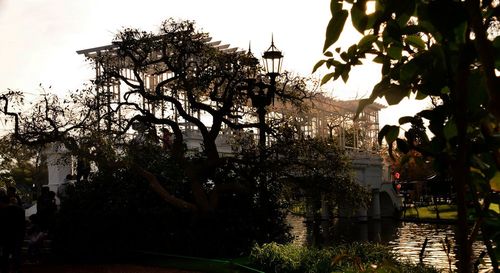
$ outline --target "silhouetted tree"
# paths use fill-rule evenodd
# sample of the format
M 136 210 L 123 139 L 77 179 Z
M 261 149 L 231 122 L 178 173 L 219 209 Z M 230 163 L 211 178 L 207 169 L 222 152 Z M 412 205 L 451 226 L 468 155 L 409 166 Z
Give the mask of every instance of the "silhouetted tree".
M 85 88 L 63 100 L 54 96 L 46 95 L 28 115 L 10 112 L 9 103 L 22 94 L 13 91 L 3 94 L 4 113 L 14 118 L 15 128 L 14 135 L 25 144 L 40 144 L 56 141 L 64 142 L 71 151 L 96 162 L 99 168 L 132 167 L 144 177 L 155 191 L 167 202 L 175 206 L 204 213 L 217 207 L 217 195 L 221 192 L 241 189 L 238 185 L 220 187 L 216 184 L 214 190 L 208 195 L 203 186 L 214 174 L 214 169 L 228 159 L 220 157 L 216 141 L 222 135 L 222 131 L 241 130 L 251 128 L 257 129 L 259 125 L 255 120 L 255 112 L 249 102 L 255 90 L 247 90 L 246 79 L 251 76 L 249 71 L 260 71 L 260 67 L 248 61 L 250 54 L 234 50 L 223 50 L 209 43 L 208 34 L 197 31 L 193 22 L 169 19 L 162 24 L 158 33 L 151 33 L 133 29 L 125 29 L 118 33 L 112 45 L 104 51 L 89 58 L 102 73 L 94 82 L 96 88 Z M 188 201 L 179 198 L 162 185 L 155 174 L 148 170 L 148 160 L 123 162 L 119 152 L 131 144 L 137 148 L 144 144 L 145 139 L 133 143 L 128 135 L 135 124 L 139 124 L 144 135 L 148 134 L 152 137 L 147 141 L 158 142 L 157 127 L 169 128 L 173 135 L 173 141 L 169 154 L 179 162 L 191 185 L 192 199 Z M 297 77 L 290 78 L 285 73 L 279 82 L 274 94 L 277 101 L 297 103 L 311 94 L 306 90 L 305 79 Z M 196 129 L 202 137 L 202 149 L 197 161 L 192 161 L 184 143 L 184 133 L 187 125 Z M 111 94 L 105 93 L 103 87 L 120 81 L 123 90 L 120 98 L 110 98 Z M 156 80 L 154 86 L 149 82 Z

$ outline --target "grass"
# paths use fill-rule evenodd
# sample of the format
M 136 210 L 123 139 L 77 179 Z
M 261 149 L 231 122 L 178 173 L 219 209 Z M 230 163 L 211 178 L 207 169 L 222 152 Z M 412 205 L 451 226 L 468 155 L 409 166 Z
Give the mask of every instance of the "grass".
M 405 214 L 404 212 L 405 217 L 412 218 L 417 218 L 425 220 L 434 220 L 438 219 L 435 206 L 428 206 L 424 207 L 418 207 L 418 216 L 415 208 L 407 208 Z M 446 205 L 438 205 L 437 210 L 439 211 L 439 215 L 440 219 L 447 220 L 456 220 L 457 218 L 456 206 L 452 205 Z M 498 204 L 491 204 L 489 208 L 499 214 L 500 209 Z
M 248 267 L 249 259 L 246 257 L 225 260 L 201 258 L 182 256 L 161 254 L 157 253 L 143 253 L 142 257 L 139 259 L 141 264 L 159 266 L 159 267 L 172 268 L 209 273 L 240 273 L 251 272 L 256 273 L 261 272 Z
M 418 273 L 435 273 L 440 272 L 433 268 L 425 266 L 421 264 L 417 265 L 406 261 L 391 251 L 388 246 L 370 243 L 353 242 L 353 243 L 343 245 L 339 244 L 321 249 L 290 244 L 284 244 L 271 243 L 254 247 L 250 256 L 251 261 L 265 272 L 286 273 L 310 272 L 319 273 L 342 272 L 385 272 Z
M 249 257 L 245 256 L 236 258 L 214 259 L 176 255 L 153 252 L 136 251 L 122 257 L 118 257 L 95 261 L 77 261 L 69 262 L 58 257 L 44 259 L 40 264 L 27 264 L 23 266 L 23 272 L 34 273 L 62 273 L 66 272 L 85 273 L 95 272 L 98 273 L 144 273 L 148 272 L 155 273 L 250 273 L 264 273 L 250 267 Z

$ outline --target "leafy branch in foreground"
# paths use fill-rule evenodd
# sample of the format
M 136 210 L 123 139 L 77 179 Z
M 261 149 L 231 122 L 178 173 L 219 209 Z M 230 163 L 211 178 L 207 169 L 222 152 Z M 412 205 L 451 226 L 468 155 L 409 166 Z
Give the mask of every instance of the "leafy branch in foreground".
M 500 202 L 495 197 L 500 189 L 500 104 L 500 90 L 498 72 L 500 65 L 500 43 L 498 17 L 500 9 L 499 2 L 472 0 L 459 1 L 449 0 L 435 1 L 413 0 L 409 1 L 387 0 L 332 0 L 330 6 L 332 17 L 327 28 L 324 49 L 325 59 L 318 62 L 313 70 L 325 66 L 333 71 L 323 77 L 322 83 L 341 78 L 348 82 L 350 69 L 362 64 L 363 59 L 381 64 L 381 79 L 374 87 L 369 97 L 360 101 L 358 111 L 379 98 L 384 98 L 390 106 L 413 94 L 418 99 L 432 98 L 435 107 L 419 112 L 416 116 L 429 122 L 427 128 L 434 136 L 428 141 L 416 143 L 400 138 L 400 126 L 411 122 L 414 117 L 402 117 L 397 125 L 385 125 L 378 134 L 380 144 L 385 139 L 391 151 L 394 142 L 400 151 L 418 150 L 422 155 L 433 157 L 437 172 L 451 172 L 455 188 L 459 226 L 457 237 L 459 246 L 459 268 L 461 272 L 470 272 L 472 265 L 471 245 L 481 230 L 495 272 L 499 271 L 491 240 L 500 241 L 499 232 L 494 227 L 500 224 L 500 217 L 489 208 L 489 204 Z M 345 49 L 339 47 L 329 50 L 341 36 L 348 17 L 362 37 L 358 42 Z M 474 219 L 474 226 L 469 228 L 469 219 Z M 470 207 L 474 210 L 473 214 L 468 213 Z

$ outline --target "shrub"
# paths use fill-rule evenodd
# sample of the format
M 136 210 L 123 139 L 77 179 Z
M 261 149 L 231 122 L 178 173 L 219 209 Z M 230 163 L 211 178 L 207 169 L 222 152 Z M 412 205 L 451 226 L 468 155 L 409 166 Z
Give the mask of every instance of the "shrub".
M 419 265 L 415 265 L 408 262 L 402 261 L 398 257 L 391 253 L 388 247 L 379 244 L 365 243 L 357 243 L 341 245 L 323 249 L 309 248 L 290 244 L 284 245 L 273 243 L 253 247 L 250 257 L 251 263 L 257 268 L 266 272 L 285 273 L 294 273 L 298 272 L 309 273 L 353 272 L 389 272 L 412 273 L 433 273 L 438 272 L 436 269 Z
M 287 272 L 291 273 L 296 272 L 300 272 L 300 267 L 302 263 L 303 256 L 307 253 L 307 249 L 302 247 L 290 244 L 282 245 L 272 242 L 274 243 L 263 244 L 262 246 L 255 246 L 252 250 L 250 255 L 252 263 L 258 265 L 260 269 L 266 272 Z
M 218 209 L 201 215 L 178 209 L 168 205 L 151 190 L 147 182 L 137 175 L 127 170 L 116 170 L 111 173 L 101 173 L 91 182 L 79 183 L 67 191 L 67 197 L 62 201 L 54 234 L 54 250 L 61 255 L 88 259 L 96 257 L 122 256 L 130 251 L 143 250 L 197 256 L 236 256 L 248 254 L 253 244 L 278 240 L 285 243 L 288 227 L 285 222 L 284 212 L 276 202 L 255 202 L 254 191 L 246 193 L 221 195 Z M 184 189 L 181 182 L 174 190 L 176 194 L 188 196 L 189 189 Z

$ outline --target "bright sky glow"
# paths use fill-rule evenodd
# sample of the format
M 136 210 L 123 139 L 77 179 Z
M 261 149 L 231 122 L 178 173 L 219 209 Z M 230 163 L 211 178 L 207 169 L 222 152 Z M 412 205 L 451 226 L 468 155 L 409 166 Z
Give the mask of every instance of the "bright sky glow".
M 250 40 L 254 54 L 259 55 L 269 47 L 272 33 L 274 35 L 275 45 L 285 54 L 284 69 L 309 77 L 315 63 L 322 58 L 322 51 L 326 26 L 330 18 L 329 0 L 256 0 L 250 1 L 226 0 L 80 0 L 0 0 L 0 66 L 0 91 L 8 88 L 22 90 L 34 96 L 40 93 L 39 83 L 46 88 L 52 86 L 51 91 L 60 94 L 80 88 L 93 77 L 92 67 L 75 51 L 109 44 L 117 32 L 124 27 L 135 27 L 154 32 L 162 21 L 170 17 L 195 21 L 200 29 L 211 34 L 214 39 L 238 48 L 247 49 Z M 381 75 L 378 66 L 371 64 L 353 71 L 347 84 L 337 83 L 325 87 L 325 91 L 332 96 L 343 99 L 367 96 Z M 411 103 L 389 108 L 381 112 L 381 125 L 388 123 L 395 124 L 399 116 L 413 113 L 427 103 Z M 341 38 L 340 44 L 348 44 L 356 42 L 359 36 L 351 27 Z M 322 70 L 314 76 L 320 77 L 329 71 Z

